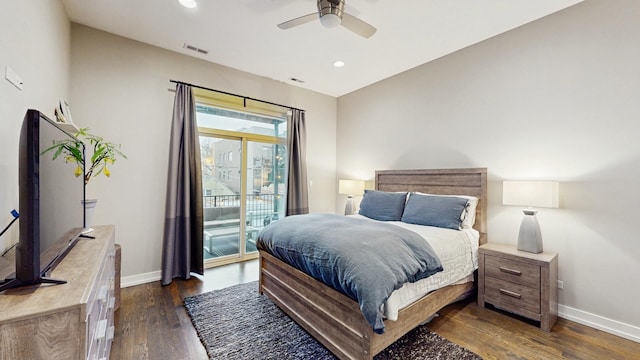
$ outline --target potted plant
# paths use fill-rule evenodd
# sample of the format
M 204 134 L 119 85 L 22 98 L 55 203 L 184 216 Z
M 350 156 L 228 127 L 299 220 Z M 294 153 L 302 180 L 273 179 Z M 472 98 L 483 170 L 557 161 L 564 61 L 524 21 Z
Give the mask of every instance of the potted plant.
M 77 138 L 93 148 L 93 153 L 90 159 L 90 165 L 87 170 L 85 160 L 81 151 L 81 144 L 69 139 L 59 141 L 55 141 L 53 145 L 42 152 L 43 154 L 55 150 L 52 160 L 56 160 L 59 156 L 63 155 L 65 162 L 77 164 L 74 174 L 77 177 L 83 175 L 81 166 L 85 166 L 84 178 L 85 184 L 88 184 L 92 176 L 97 176 L 102 173 L 109 178 L 110 172 L 107 166 L 109 164 L 114 164 L 118 156 L 120 156 L 126 159 L 126 155 L 120 151 L 121 145 L 105 141 L 102 137 L 89 133 L 87 128 L 81 128 L 73 135 Z
M 53 161 L 62 156 L 67 163 L 75 163 L 76 167 L 74 174 L 76 177 L 83 176 L 85 185 L 89 183 L 90 179 L 101 174 L 110 177 L 110 172 L 108 165 L 113 165 L 118 157 L 127 158 L 125 154 L 120 150 L 121 145 L 106 141 L 100 136 L 89 133 L 89 128 L 80 128 L 74 135 L 80 142 L 69 139 L 57 141 L 54 141 L 53 145 L 41 152 L 41 154 L 53 152 Z M 85 232 L 93 231 L 90 227 L 92 221 L 93 213 L 97 200 L 93 199 L 88 199 L 83 202 L 85 207 Z M 93 153 L 89 159 L 85 159 L 81 150 L 82 144 L 93 148 Z M 83 174 L 83 165 L 86 171 Z

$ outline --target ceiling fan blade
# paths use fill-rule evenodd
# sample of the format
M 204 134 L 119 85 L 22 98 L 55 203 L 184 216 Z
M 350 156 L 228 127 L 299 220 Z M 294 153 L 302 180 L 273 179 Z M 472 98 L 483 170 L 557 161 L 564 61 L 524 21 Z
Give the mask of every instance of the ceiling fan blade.
M 366 38 L 373 36 L 377 29 L 371 25 L 347 13 L 344 13 L 341 24 L 343 26 L 349 30 L 357 34 Z
M 312 21 L 318 19 L 318 14 L 319 13 L 315 12 L 314 13 L 302 16 L 282 23 L 277 25 L 278 28 L 283 29 L 287 29 L 307 23 Z

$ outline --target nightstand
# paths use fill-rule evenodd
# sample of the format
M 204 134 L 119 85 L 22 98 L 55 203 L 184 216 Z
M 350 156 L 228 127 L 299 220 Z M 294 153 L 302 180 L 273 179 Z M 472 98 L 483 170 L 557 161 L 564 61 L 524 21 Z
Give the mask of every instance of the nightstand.
M 478 305 L 484 307 L 487 302 L 497 308 L 508 311 L 539 322 L 542 329 L 546 331 L 550 331 L 557 318 L 558 309 L 557 300 L 558 254 L 554 252 L 546 252 L 535 254 L 516 250 L 516 246 L 494 243 L 488 243 L 479 247 L 478 292 Z

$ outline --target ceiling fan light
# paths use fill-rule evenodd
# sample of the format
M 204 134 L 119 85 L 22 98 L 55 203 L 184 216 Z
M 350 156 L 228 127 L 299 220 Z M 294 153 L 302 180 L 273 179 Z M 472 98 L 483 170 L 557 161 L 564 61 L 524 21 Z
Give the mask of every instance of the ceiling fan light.
M 336 14 L 328 13 L 330 14 L 326 14 L 320 18 L 320 21 L 322 25 L 326 28 L 332 28 L 336 27 L 340 25 L 342 19 L 337 15 Z
M 194 8 L 198 5 L 197 4 L 195 0 L 178 0 L 178 1 L 183 7 L 190 8 Z

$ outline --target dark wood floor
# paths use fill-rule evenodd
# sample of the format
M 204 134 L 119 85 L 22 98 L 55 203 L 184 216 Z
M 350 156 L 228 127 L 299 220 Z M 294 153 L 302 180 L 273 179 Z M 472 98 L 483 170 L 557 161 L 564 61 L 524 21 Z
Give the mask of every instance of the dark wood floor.
M 550 334 L 512 316 L 493 310 L 478 307 L 471 299 L 453 304 L 442 310 L 429 326 L 432 331 L 488 359 L 640 359 L 640 344 L 593 329 L 564 319 L 559 319 Z M 258 265 L 256 260 L 207 270 L 203 278 L 195 277 L 189 280 L 175 280 L 171 285 L 163 287 L 157 282 L 121 289 L 121 305 L 115 316 L 116 330 L 110 359 L 161 359 L 165 360 L 192 359 L 207 359 L 206 354 L 183 306 L 184 297 L 258 279 Z

